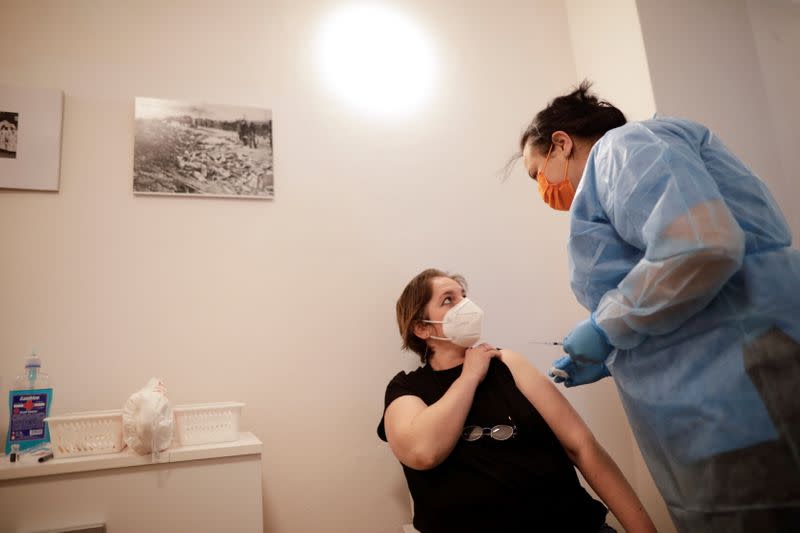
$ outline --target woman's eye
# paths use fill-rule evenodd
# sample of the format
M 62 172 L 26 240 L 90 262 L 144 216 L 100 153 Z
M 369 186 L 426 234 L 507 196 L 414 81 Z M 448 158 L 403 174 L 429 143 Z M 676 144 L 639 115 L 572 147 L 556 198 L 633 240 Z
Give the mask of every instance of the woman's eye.
M 452 302 L 452 301 L 451 297 L 448 296 L 447 298 L 446 296 L 442 303 L 444 304 L 448 304 Z

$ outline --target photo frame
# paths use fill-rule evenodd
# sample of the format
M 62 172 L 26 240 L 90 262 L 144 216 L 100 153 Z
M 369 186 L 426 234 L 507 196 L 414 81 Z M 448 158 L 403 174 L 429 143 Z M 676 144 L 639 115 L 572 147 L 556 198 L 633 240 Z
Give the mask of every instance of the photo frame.
M 62 128 L 64 97 L 62 90 L 53 89 L 0 86 L 0 188 L 48 191 L 59 191 Z
M 271 110 L 261 108 L 188 102 L 177 100 L 137 97 L 135 104 L 135 127 L 133 181 L 134 194 L 141 195 L 199 196 L 210 197 L 274 199 L 272 116 Z

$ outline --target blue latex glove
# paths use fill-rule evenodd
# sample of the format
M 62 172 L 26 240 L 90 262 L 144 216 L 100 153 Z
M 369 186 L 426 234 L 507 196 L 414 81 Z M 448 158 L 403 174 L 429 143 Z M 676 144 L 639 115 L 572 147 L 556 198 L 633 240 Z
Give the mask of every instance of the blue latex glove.
M 554 363 L 548 375 L 553 378 L 555 383 L 564 383 L 566 387 L 588 384 L 610 376 L 610 372 L 604 363 L 594 364 L 579 364 L 572 360 L 570 356 L 565 356 L 553 362 Z M 567 373 L 569 377 L 564 377 L 553 373 L 556 369 Z
M 563 349 L 576 363 L 583 364 L 594 364 L 603 363 L 611 352 L 613 347 L 608 341 L 606 334 L 595 322 L 593 316 L 581 322 L 580 322 L 564 340 Z

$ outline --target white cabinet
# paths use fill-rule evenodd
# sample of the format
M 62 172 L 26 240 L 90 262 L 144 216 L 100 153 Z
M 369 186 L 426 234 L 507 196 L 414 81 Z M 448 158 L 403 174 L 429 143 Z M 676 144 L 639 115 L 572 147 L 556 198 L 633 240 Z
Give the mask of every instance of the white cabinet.
M 0 532 L 33 532 L 63 529 L 83 525 L 104 523 L 109 533 L 148 532 L 153 533 L 186 531 L 199 532 L 244 532 L 261 533 L 263 529 L 261 475 L 261 443 L 252 433 L 241 433 L 239 441 L 171 449 L 162 453 L 160 463 L 152 463 L 149 455 L 139 456 L 126 449 L 123 453 L 50 460 L 40 464 L 13 464 L 6 461 L 0 466 Z

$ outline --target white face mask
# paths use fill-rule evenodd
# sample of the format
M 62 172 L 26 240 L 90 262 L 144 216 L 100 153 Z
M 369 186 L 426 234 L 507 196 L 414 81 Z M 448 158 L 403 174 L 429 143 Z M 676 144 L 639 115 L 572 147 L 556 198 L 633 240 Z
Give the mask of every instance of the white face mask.
M 424 320 L 424 322 L 435 324 L 442 324 L 443 333 L 447 336 L 445 337 L 430 336 L 437 340 L 446 340 L 463 347 L 470 347 L 477 343 L 481 336 L 482 323 L 484 314 L 482 310 L 472 301 L 464 297 L 461 301 L 447 312 L 441 321 Z

